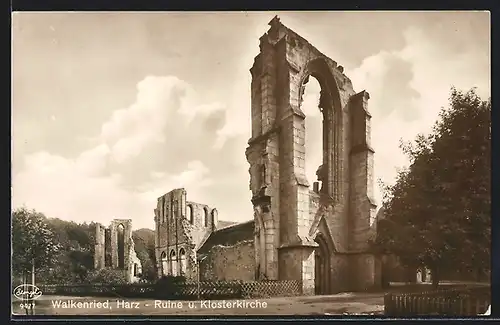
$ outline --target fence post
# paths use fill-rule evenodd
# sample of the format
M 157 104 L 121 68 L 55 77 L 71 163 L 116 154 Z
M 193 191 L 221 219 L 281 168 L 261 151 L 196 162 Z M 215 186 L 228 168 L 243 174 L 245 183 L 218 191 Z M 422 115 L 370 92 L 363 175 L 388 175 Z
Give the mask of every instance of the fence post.
M 386 293 L 384 296 L 384 315 L 386 315 L 386 316 L 390 314 L 390 310 L 391 310 L 390 306 L 392 295 L 391 293 Z

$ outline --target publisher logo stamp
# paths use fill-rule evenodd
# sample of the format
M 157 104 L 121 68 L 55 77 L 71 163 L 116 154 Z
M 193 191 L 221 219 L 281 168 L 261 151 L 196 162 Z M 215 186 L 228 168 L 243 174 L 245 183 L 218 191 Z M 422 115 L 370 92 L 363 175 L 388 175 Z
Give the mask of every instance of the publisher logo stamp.
M 35 300 L 41 297 L 42 296 L 42 292 L 37 286 L 30 284 L 23 284 L 14 288 L 13 293 L 13 294 L 16 299 L 24 301 L 29 300 Z

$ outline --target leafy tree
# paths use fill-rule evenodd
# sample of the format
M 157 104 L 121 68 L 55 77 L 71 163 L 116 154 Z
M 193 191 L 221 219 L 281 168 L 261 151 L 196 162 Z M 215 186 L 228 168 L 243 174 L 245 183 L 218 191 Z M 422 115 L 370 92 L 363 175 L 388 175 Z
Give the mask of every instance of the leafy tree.
M 80 224 L 55 218 L 48 218 L 47 222 L 61 248 L 56 258 L 58 262 L 49 268 L 44 268 L 40 275 L 40 280 L 46 283 L 59 284 L 75 284 L 84 282 L 87 276 L 87 273 L 93 269 L 93 260 L 95 229 L 95 223 L 85 224 L 87 223 Z
M 23 207 L 12 212 L 12 265 L 13 273 L 19 275 L 25 275 L 35 270 L 52 265 L 60 247 L 55 240 L 54 234 L 50 229 L 47 223 L 47 219 L 43 214 L 33 210 L 29 210 Z
M 126 282 L 123 272 L 112 270 L 98 271 L 94 270 L 95 228 L 95 223 L 79 223 L 53 218 L 46 218 L 43 214 L 23 208 L 13 212 L 13 227 L 12 231 L 13 241 L 13 267 L 14 275 L 19 277 L 24 276 L 31 271 L 31 257 L 34 253 L 37 257 L 36 271 L 37 275 L 37 282 L 49 284 L 78 284 L 99 281 L 106 283 L 121 283 Z M 140 229 L 133 232 L 133 238 L 137 255 L 141 261 L 142 267 L 141 279 L 150 282 L 156 280 L 156 273 L 154 239 L 154 231 L 149 229 Z M 37 255 L 38 249 L 31 250 L 27 248 L 45 247 L 49 247 L 46 254 Z M 106 254 L 109 261 L 111 251 L 107 249 Z M 117 277 L 116 281 L 111 279 Z
M 410 157 L 411 164 L 408 168 L 399 172 L 396 183 L 392 186 L 387 186 L 384 195 L 384 206 L 386 219 L 380 222 L 376 245 L 382 252 L 396 254 L 406 266 L 426 266 L 432 270 L 434 286 L 438 285 L 442 272 L 451 269 L 464 270 L 468 269 L 489 270 L 491 231 L 491 191 L 490 186 L 491 164 L 491 100 L 484 101 L 472 90 L 465 93 L 452 88 L 449 108 L 442 110 L 431 134 L 427 136 L 419 135 L 413 143 L 401 143 L 402 151 Z

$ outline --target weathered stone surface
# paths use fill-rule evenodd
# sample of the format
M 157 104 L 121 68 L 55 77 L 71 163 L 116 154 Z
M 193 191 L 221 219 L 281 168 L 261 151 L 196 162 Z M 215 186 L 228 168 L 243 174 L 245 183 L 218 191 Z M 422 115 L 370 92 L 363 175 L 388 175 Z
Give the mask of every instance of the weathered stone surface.
M 209 251 L 206 258 L 200 263 L 201 279 L 206 280 L 236 280 L 251 281 L 255 280 L 255 265 L 254 246 L 253 239 L 249 241 L 241 241 L 234 245 L 230 246 L 217 245 L 212 247 Z
M 189 278 L 198 277 L 198 266 L 201 271 L 200 278 L 226 280 L 301 280 L 303 294 L 324 293 L 362 289 L 375 285 L 378 279 L 376 269 L 380 269 L 380 264 L 368 251 L 368 240 L 374 236 L 375 205 L 373 201 L 373 150 L 370 145 L 370 115 L 367 108 L 368 93 L 364 91 L 356 94 L 348 77 L 344 75 L 344 69 L 275 18 L 270 23 L 271 29 L 260 38 L 260 53 L 256 56 L 252 67 L 251 98 L 252 133 L 245 153 L 248 160 L 254 217 L 252 222 L 233 225 L 221 229 L 216 211 L 205 205 L 187 201 L 185 189 L 175 189 L 159 198 L 155 213 L 156 235 L 156 253 L 159 275 L 184 273 Z M 311 76 L 319 81 L 321 88 L 319 107 L 323 115 L 323 162 L 318 171 L 318 182 L 310 185 L 306 177 L 305 116 L 301 109 L 305 85 Z
M 139 276 L 142 271 L 142 265 L 136 254 L 134 244 L 132 237 L 132 219 L 113 219 L 109 227 L 107 228 L 100 224 L 96 224 L 96 237 L 95 242 L 94 265 L 94 269 L 101 269 L 107 267 L 123 270 L 129 282 L 135 282 L 139 280 Z M 109 252 L 111 256 L 111 261 L 110 265 L 106 265 L 106 259 L 105 261 L 106 252 Z M 106 231 L 110 231 L 110 240 L 106 242 Z
M 158 198 L 157 208 L 155 209 L 156 219 L 155 225 L 156 245 L 156 253 L 158 272 L 158 276 L 167 275 L 184 275 L 188 278 L 197 278 L 196 252 L 202 243 L 216 228 L 217 218 L 217 210 L 203 204 L 187 201 L 187 194 L 186 189 L 180 189 L 175 189 Z
M 224 221 L 219 221 L 217 210 L 206 205 L 187 200 L 187 193 L 185 189 L 181 188 L 172 190 L 159 198 L 155 212 L 155 231 L 156 259 L 159 278 L 163 275 L 183 275 L 187 278 L 193 280 L 198 279 L 198 268 L 200 260 L 218 265 L 230 261 L 236 262 L 240 259 L 238 249 L 227 249 L 224 257 L 220 254 L 212 255 L 211 250 L 213 246 L 222 244 L 230 247 L 239 245 L 239 242 L 253 237 L 254 231 L 253 220 L 250 226 Z M 243 267 L 255 270 L 253 253 L 251 257 L 252 263 Z M 223 268 L 218 271 L 216 277 L 226 278 Z M 207 274 L 200 274 L 202 280 Z M 227 268 L 228 272 L 234 272 Z M 208 278 L 213 279 L 215 275 Z M 241 226 L 244 226 L 241 233 Z
M 324 291 L 333 291 L 356 286 L 367 286 L 375 281 L 373 276 L 374 264 L 365 252 L 370 234 L 370 221 L 374 216 L 376 206 L 371 198 L 373 194 L 373 151 L 370 146 L 370 115 L 367 109 L 368 92 L 355 93 L 350 80 L 343 73 L 344 69 L 297 34 L 285 26 L 275 17 L 270 23 L 270 30 L 260 38 L 260 54 L 256 57 L 252 69 L 252 134 L 246 154 L 249 163 L 250 183 L 253 198 L 255 225 L 255 258 L 259 278 L 276 279 L 297 279 L 302 281 L 304 293 L 310 292 L 314 287 L 316 272 L 314 251 L 322 250 L 330 257 L 321 259 L 328 271 L 322 271 Z M 310 76 L 316 77 L 321 87 L 320 108 L 324 115 L 323 132 L 324 145 L 323 164 L 318 175 L 319 184 L 314 192 L 305 178 L 305 116 L 300 107 L 306 83 Z M 318 237 L 326 238 L 324 242 L 315 245 L 308 245 Z M 261 166 L 265 166 L 265 179 L 261 175 Z M 362 253 L 362 257 L 349 257 Z M 348 274 L 351 281 L 345 281 Z

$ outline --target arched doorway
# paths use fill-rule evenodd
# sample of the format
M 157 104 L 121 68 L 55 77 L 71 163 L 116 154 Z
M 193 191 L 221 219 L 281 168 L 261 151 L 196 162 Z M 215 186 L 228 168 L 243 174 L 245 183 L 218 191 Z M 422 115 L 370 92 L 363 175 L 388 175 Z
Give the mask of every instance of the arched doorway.
M 323 236 L 320 234 L 316 237 L 315 241 L 319 246 L 315 250 L 315 295 L 324 295 L 330 293 L 330 261 L 331 255 L 329 252 L 328 247 L 326 241 Z
M 162 276 L 164 276 L 168 275 L 168 262 L 167 255 L 165 251 L 164 250 L 161 254 L 161 272 Z
M 170 275 L 175 276 L 177 276 L 177 259 L 176 252 L 173 250 L 172 249 L 169 256 L 170 266 Z
M 180 258 L 180 274 L 181 276 L 185 276 L 187 271 L 187 263 L 185 250 L 182 247 L 179 252 Z

